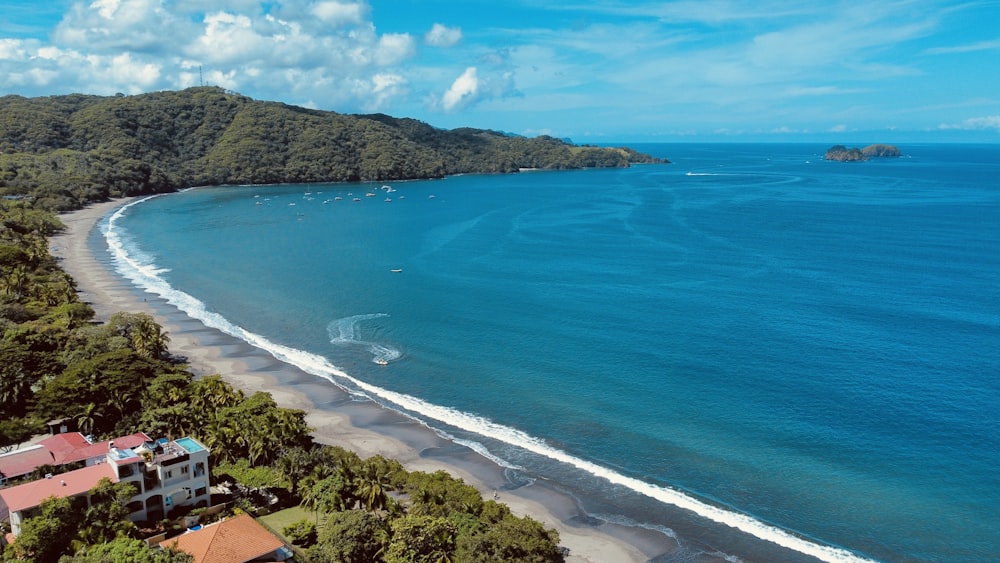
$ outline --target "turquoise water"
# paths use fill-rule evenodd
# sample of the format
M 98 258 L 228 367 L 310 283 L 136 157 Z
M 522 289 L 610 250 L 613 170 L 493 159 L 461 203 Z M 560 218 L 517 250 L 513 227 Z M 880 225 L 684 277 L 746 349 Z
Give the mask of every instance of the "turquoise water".
M 193 453 L 198 451 L 202 451 L 204 448 L 200 443 L 189 437 L 185 437 L 176 440 L 175 442 L 185 450 L 189 453 Z
M 1000 555 L 1000 433 L 1000 153 L 995 146 L 902 146 L 905 158 L 852 164 L 822 162 L 823 147 L 807 145 L 638 145 L 675 163 L 626 169 L 452 177 L 445 180 L 367 185 L 256 186 L 203 189 L 152 199 L 124 209 L 106 231 L 124 274 L 195 316 L 307 370 L 418 418 L 527 475 L 554 479 L 587 500 L 598 518 L 650 527 L 685 538 L 705 527 L 738 528 L 748 535 L 824 559 L 985 560 Z M 746 557 L 743 539 L 715 548 Z

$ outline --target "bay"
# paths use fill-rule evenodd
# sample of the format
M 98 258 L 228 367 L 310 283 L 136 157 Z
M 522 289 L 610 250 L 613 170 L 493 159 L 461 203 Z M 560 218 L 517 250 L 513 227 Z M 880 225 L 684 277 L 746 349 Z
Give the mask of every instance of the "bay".
M 1000 163 L 995 145 L 906 145 L 904 158 L 856 163 L 823 162 L 819 145 L 633 145 L 674 163 L 617 170 L 542 172 L 382 184 L 244 186 L 197 189 L 132 204 L 118 215 L 107 235 L 132 262 L 118 265 L 123 274 L 168 296 L 182 293 L 195 301 L 184 306 L 281 347 L 290 362 L 326 362 L 317 374 L 415 417 L 490 455 L 522 478 L 552 478 L 587 499 L 595 517 L 665 530 L 682 538 L 712 519 L 826 559 L 856 556 L 890 560 L 984 560 L 1000 554 L 999 478 L 1000 364 Z M 664 504 L 690 501 L 697 515 L 684 524 Z

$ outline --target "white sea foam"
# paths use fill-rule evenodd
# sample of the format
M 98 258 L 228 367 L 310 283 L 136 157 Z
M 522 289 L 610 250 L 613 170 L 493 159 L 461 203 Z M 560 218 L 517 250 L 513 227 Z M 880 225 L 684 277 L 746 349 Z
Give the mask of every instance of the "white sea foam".
M 354 392 L 360 392 L 391 408 L 397 408 L 417 418 L 432 419 L 475 434 L 489 437 L 563 463 L 662 502 L 686 509 L 715 522 L 727 525 L 767 541 L 827 561 L 866 561 L 855 554 L 843 549 L 816 543 L 738 512 L 706 503 L 675 489 L 654 485 L 615 472 L 592 462 L 575 457 L 517 429 L 499 424 L 485 418 L 427 402 L 415 397 L 374 386 L 351 376 L 322 356 L 279 344 L 231 323 L 224 317 L 207 309 L 204 303 L 190 295 L 171 286 L 160 276 L 165 270 L 160 269 L 133 244 L 126 244 L 127 236 L 116 223 L 131 208 L 157 195 L 131 202 L 115 211 L 102 227 L 118 272 L 137 286 L 159 296 L 191 317 L 205 324 L 266 351 L 276 358 Z M 357 323 L 381 317 L 383 313 L 337 319 L 327 327 L 332 341 L 356 341 Z M 479 443 L 474 449 L 495 461 L 502 462 Z
M 358 326 L 361 322 L 389 316 L 384 313 L 357 315 L 334 320 L 329 323 L 327 329 L 331 344 L 339 345 L 359 345 L 366 348 L 372 355 L 372 362 L 384 365 L 400 358 L 402 354 L 400 350 L 383 343 L 363 340 L 358 337 Z

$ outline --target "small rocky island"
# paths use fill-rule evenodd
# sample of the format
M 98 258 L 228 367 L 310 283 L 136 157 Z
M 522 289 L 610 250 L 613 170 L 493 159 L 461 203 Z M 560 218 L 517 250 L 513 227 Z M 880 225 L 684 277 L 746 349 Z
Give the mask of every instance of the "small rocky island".
M 848 148 L 842 145 L 837 145 L 830 148 L 825 152 L 824 159 L 827 160 L 844 162 L 865 161 L 871 158 L 892 157 L 897 157 L 901 156 L 901 152 L 896 146 L 884 144 L 872 144 L 861 149 L 857 148 Z

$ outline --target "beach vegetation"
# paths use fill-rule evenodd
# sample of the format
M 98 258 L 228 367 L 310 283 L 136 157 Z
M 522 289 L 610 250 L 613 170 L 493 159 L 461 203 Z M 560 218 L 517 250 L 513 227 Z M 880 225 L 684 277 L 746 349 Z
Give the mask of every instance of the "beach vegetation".
M 420 515 L 408 515 L 391 522 L 391 540 L 387 548 L 383 559 L 385 563 L 449 563 L 455 561 L 455 538 L 457 529 L 454 522 L 446 518 L 438 518 Z
M 320 529 L 317 539 L 317 543 L 308 550 L 309 558 L 314 561 L 324 561 L 334 563 L 373 562 L 381 561 L 384 552 L 389 542 L 390 534 L 389 527 L 386 521 L 367 511 L 352 511 L 336 511 L 328 514 L 324 525 Z
M 65 555 L 59 559 L 60 563 L 97 563 L 118 562 L 141 563 L 191 563 L 195 560 L 191 554 L 168 547 L 150 547 L 144 541 L 124 536 L 119 536 L 105 543 L 93 544 L 84 547 L 73 555 Z

